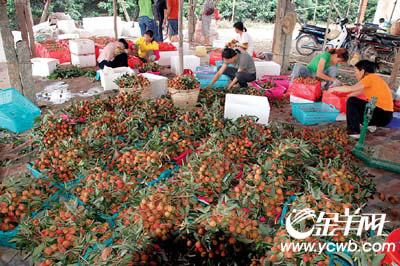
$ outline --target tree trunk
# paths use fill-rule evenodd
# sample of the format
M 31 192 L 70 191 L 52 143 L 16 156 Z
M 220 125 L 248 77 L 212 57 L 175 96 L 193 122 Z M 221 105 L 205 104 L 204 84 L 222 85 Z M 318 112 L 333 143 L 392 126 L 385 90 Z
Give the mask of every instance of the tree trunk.
M 25 14 L 27 22 L 27 27 L 29 35 L 29 43 L 32 57 L 35 57 L 35 39 L 33 29 L 33 20 L 30 2 L 31 1 L 27 0 L 27 4 L 25 6 Z
M 390 87 L 394 90 L 398 88 L 395 88 L 396 79 L 397 79 L 400 67 L 400 51 L 398 51 L 396 55 L 395 63 L 394 63 L 389 83 Z
M 328 15 L 327 27 L 326 28 L 324 41 L 323 46 L 323 50 L 324 52 L 326 47 L 327 41 L 328 32 L 331 20 L 333 6 L 334 4 L 334 0 L 331 0 L 330 3 L 330 7 Z
M 114 20 L 114 25 L 115 39 L 118 40 L 118 32 L 117 17 L 117 0 L 113 0 L 113 4 Z
M 40 23 L 42 23 L 46 21 L 48 16 L 48 12 L 51 2 L 51 0 L 47 0 L 40 20 Z
M 273 61 L 281 65 L 282 72 L 287 74 L 289 67 L 289 57 L 291 49 L 292 33 L 286 34 L 283 30 L 283 23 L 286 13 L 294 10 L 290 0 L 278 0 L 278 4 L 276 14 L 274 32 L 274 36 L 272 49 L 273 55 Z
M 31 55 L 34 56 L 35 54 L 35 42 L 33 30 L 33 23 L 31 10 L 30 6 L 30 2 L 26 0 L 16 0 L 15 5 L 18 22 L 22 37 L 22 40 L 27 41 L 30 47 L 31 51 Z
M 20 79 L 22 84 L 24 96 L 31 100 L 34 104 L 36 101 L 36 94 L 35 85 L 32 74 L 32 64 L 30 58 L 30 52 L 28 44 L 25 40 L 21 42 L 17 43 L 17 54 L 19 66 L 20 74 Z
M 19 72 L 19 67 L 16 54 L 14 43 L 14 39 L 12 33 L 10 29 L 8 19 L 7 8 L 6 3 L 8 2 L 4 0 L 0 0 L 0 32 L 3 44 L 3 47 L 1 47 L 4 51 L 6 60 L 8 75 L 8 79 L 10 82 L 11 87 L 16 88 L 19 92 L 23 93 L 22 86 L 20 79 Z
M 182 75 L 183 73 L 184 65 L 183 46 L 183 2 L 184 4 L 183 0 L 179 0 L 179 29 L 178 27 L 179 35 L 179 75 Z
M 231 21 L 232 23 L 234 21 L 235 13 L 236 0 L 233 0 L 232 10 L 232 14 Z
M 131 21 L 129 14 L 127 11 L 126 7 L 125 2 L 124 0 L 119 0 L 124 12 L 125 19 L 129 22 Z

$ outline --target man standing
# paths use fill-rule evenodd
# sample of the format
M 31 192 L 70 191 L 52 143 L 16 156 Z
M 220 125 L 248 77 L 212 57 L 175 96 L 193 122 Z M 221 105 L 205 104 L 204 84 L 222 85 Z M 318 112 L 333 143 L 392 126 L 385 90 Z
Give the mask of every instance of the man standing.
M 166 17 L 164 20 L 164 25 L 166 22 L 166 18 L 168 18 L 169 28 L 169 37 L 171 42 L 178 42 L 178 26 L 179 6 L 179 0 L 168 0 L 167 3 L 167 12 Z
M 138 9 L 136 9 L 136 11 L 135 18 L 139 17 L 138 18 L 139 25 L 141 32 L 142 37 L 146 31 L 150 30 L 154 32 L 154 40 L 159 41 L 158 31 L 156 27 L 154 19 L 152 6 L 153 4 L 153 0 L 136 0 L 137 2 Z
M 167 9 L 167 5 L 166 0 L 158 0 L 156 4 L 156 8 L 158 24 L 158 34 L 160 41 L 162 41 L 164 40 L 163 35 L 163 26 L 165 15 Z

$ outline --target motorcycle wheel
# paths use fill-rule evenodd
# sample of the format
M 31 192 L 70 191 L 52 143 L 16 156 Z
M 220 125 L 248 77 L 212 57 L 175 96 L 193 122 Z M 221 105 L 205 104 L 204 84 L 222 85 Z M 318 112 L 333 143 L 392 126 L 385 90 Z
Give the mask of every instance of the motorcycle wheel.
M 296 44 L 296 49 L 299 54 L 304 56 L 308 56 L 312 55 L 315 51 L 319 49 L 318 45 L 315 39 L 312 35 L 306 34 L 307 35 L 303 35 L 298 38 Z
M 369 45 L 362 49 L 362 58 L 365 59 L 373 61 L 378 57 L 378 53 L 373 45 Z

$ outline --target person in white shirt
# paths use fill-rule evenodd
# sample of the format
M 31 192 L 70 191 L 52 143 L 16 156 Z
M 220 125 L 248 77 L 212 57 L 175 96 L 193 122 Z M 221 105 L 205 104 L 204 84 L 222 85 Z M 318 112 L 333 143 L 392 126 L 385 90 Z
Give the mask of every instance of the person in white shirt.
M 237 34 L 234 40 L 235 40 L 238 42 L 238 46 L 242 49 L 246 51 L 251 55 L 249 56 L 253 56 L 253 49 L 254 51 L 253 41 L 251 37 L 248 33 L 242 22 L 236 22 L 233 26 L 235 29 L 235 31 Z

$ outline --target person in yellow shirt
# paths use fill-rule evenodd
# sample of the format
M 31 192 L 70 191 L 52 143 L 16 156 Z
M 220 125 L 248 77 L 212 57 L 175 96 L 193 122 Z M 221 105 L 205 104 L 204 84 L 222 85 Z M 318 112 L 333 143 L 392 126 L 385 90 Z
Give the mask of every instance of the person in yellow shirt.
M 160 57 L 159 52 L 159 48 L 158 44 L 154 39 L 154 34 L 152 30 L 147 30 L 141 38 L 137 39 L 135 43 L 138 49 L 138 53 L 139 57 L 144 63 L 148 62 L 157 61 Z
M 360 138 L 360 126 L 363 122 L 366 104 L 370 101 L 372 97 L 377 97 L 376 107 L 368 128 L 372 132 L 376 131 L 376 126 L 383 127 L 389 124 L 393 117 L 394 106 L 393 105 L 393 97 L 390 89 L 388 85 L 379 75 L 375 74 L 377 64 L 367 60 L 361 60 L 354 66 L 355 76 L 359 82 L 355 85 L 351 86 L 343 86 L 329 89 L 329 92 L 346 92 L 350 93 L 347 102 L 347 128 L 349 136 L 356 138 Z M 363 94 L 369 100 L 367 101 L 357 98 L 357 96 Z

